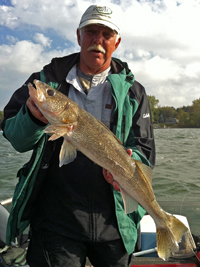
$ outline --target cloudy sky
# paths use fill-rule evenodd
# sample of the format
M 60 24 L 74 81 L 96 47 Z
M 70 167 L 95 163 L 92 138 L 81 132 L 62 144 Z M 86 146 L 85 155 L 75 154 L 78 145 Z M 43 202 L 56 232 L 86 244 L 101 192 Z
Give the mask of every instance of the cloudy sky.
M 28 0 L 0 0 L 0 111 L 5 106 L 14 91 L 22 85 L 32 73 L 38 71 L 54 57 L 60 57 L 80 50 L 76 40 L 76 31 L 81 15 L 90 4 L 108 5 L 115 13 L 121 28 L 122 42 L 113 55 L 128 63 L 137 80 L 145 86 L 148 95 L 154 95 L 159 101 L 159 106 L 168 106 L 181 107 L 185 105 L 191 105 L 193 100 L 200 98 L 200 0 L 98 0 Z

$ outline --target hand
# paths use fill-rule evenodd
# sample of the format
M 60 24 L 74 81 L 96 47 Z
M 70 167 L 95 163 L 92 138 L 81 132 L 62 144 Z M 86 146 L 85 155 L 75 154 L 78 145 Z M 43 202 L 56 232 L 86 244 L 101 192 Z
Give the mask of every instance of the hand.
M 26 104 L 33 116 L 39 120 L 46 124 L 49 124 L 48 120 L 46 119 L 37 107 L 31 97 L 30 96 L 27 100 Z
M 104 177 L 108 183 L 112 184 L 112 185 L 116 191 L 120 191 L 120 188 L 118 183 L 114 180 L 112 175 L 105 169 L 103 167 L 103 173 Z M 132 154 L 132 149 L 128 149 L 126 150 L 129 156 L 133 155 Z

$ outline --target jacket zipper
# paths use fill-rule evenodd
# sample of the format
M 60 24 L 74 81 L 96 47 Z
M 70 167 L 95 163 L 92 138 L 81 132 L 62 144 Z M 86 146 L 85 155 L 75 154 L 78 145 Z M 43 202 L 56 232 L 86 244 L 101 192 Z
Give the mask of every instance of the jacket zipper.
M 124 146 L 125 137 L 126 127 L 126 117 L 124 114 L 123 117 L 122 123 L 123 125 L 122 124 L 123 130 L 123 140 L 122 141 Z

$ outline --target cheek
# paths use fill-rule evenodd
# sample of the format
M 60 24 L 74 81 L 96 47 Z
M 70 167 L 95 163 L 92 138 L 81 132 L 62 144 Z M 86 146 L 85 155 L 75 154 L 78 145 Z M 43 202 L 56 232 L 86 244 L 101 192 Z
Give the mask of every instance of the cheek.
M 107 54 L 111 55 L 109 54 L 112 54 L 115 50 L 115 42 L 114 41 L 106 43 L 105 50 L 106 48 Z
M 79 40 L 79 44 L 81 47 L 82 48 L 89 47 L 90 44 L 91 46 L 92 39 L 91 41 L 91 37 L 90 39 L 89 37 L 84 35 L 84 33 L 80 36 Z
M 92 44 L 90 42 L 83 40 L 85 41 L 81 43 L 81 51 L 85 53 L 87 53 L 87 51 L 88 47 Z
M 112 48 L 114 47 L 108 46 L 106 50 L 106 52 L 107 56 L 111 56 L 112 54 L 112 53 L 116 50 Z

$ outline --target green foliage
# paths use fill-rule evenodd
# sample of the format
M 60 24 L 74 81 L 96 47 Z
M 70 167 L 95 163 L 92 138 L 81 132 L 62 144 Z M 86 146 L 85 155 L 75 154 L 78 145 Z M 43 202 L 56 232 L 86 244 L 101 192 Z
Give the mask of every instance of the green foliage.
M 170 107 L 166 106 L 165 107 L 161 107 L 158 105 L 159 101 L 154 97 L 156 96 L 148 96 L 149 101 L 152 115 L 153 122 L 156 123 L 165 124 L 167 119 L 172 118 L 177 118 L 179 122 L 177 126 L 180 127 L 199 127 L 200 129 L 200 98 L 192 102 L 192 106 L 185 106 L 175 109 L 174 107 Z
M 148 96 L 148 99 L 150 104 L 151 110 L 153 108 L 157 108 L 158 106 L 159 100 L 156 99 L 155 96 Z
M 179 123 L 180 126 L 183 127 L 186 125 L 189 125 L 189 113 L 184 111 L 185 110 L 180 110 L 178 115 Z
M 4 111 L 0 111 L 0 125 L 1 123 L 2 122 L 4 117 L 3 112 Z M 1 128 L 0 127 L 0 129 L 1 129 Z
M 174 107 L 170 107 L 166 106 L 167 107 L 159 107 L 159 116 L 160 114 L 159 118 L 162 118 L 162 122 L 166 122 L 166 119 L 169 118 L 175 118 L 176 116 L 176 111 Z
M 159 115 L 157 111 L 158 111 L 157 109 L 159 101 L 159 100 L 156 99 L 155 96 L 148 96 L 148 101 L 149 99 L 150 106 L 152 117 L 153 122 L 156 121 L 158 121 L 158 117 Z

